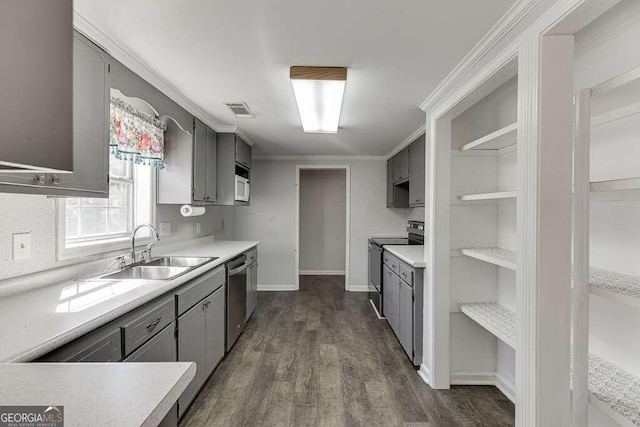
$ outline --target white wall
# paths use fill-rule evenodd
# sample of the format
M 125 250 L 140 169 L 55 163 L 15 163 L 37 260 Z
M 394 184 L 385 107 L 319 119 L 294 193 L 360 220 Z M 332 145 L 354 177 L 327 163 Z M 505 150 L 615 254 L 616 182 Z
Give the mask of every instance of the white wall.
M 315 271 L 344 272 L 345 268 L 346 216 L 346 173 L 344 169 L 336 170 L 302 169 L 300 173 L 299 231 L 300 271 Z
M 38 195 L 6 194 L 0 193 L 0 286 L 2 286 L 1 280 L 64 266 L 105 258 L 106 255 L 76 258 L 58 261 L 56 257 L 56 199 Z M 233 207 L 223 207 L 209 208 L 205 215 L 195 218 L 184 218 L 179 215 L 179 206 L 163 205 L 157 207 L 156 216 L 157 222 L 171 222 L 172 236 L 161 237 L 160 245 L 216 234 L 217 239 L 228 239 L 232 238 L 233 222 Z M 32 254 L 30 259 L 12 260 L 12 233 L 31 233 Z M 201 222 L 201 234 L 196 234 L 195 222 Z M 126 251 L 108 254 L 113 257 Z M 222 219 L 225 219 L 225 228 L 221 229 Z
M 235 238 L 239 240 L 249 239 L 261 241 L 259 272 L 260 289 L 294 289 L 294 250 L 295 164 L 351 164 L 350 225 L 350 270 L 351 290 L 368 290 L 367 282 L 368 264 L 368 235 L 406 235 L 406 210 L 386 209 L 386 161 L 382 159 L 368 160 L 320 161 L 306 162 L 291 160 L 254 160 L 252 165 L 251 198 L 251 207 L 237 207 L 235 211 Z

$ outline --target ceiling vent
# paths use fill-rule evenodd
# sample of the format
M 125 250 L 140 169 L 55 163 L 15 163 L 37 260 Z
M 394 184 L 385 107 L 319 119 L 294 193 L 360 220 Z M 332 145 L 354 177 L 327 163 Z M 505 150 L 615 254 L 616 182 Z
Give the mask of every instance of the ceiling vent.
M 242 102 L 231 102 L 227 103 L 224 103 L 232 112 L 236 117 L 241 118 L 253 118 L 255 117 L 251 111 L 246 103 Z

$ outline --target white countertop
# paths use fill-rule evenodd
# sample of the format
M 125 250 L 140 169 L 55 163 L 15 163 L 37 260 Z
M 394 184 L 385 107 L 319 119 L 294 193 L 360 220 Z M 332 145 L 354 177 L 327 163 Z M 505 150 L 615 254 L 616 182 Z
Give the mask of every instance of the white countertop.
M 196 369 L 195 363 L 189 362 L 169 363 L 23 363 L 0 364 L 0 404 L 5 405 L 63 406 L 64 426 L 81 426 L 92 425 L 125 427 L 130 426 L 157 426 L 178 399 L 195 375 Z
M 385 245 L 384 250 L 389 252 L 397 257 L 402 261 L 410 265 L 415 268 L 426 268 L 425 253 L 425 249 L 423 245 Z
M 246 251 L 258 245 L 258 241 L 205 241 L 167 253 L 158 250 L 154 255 L 216 257 L 220 258 L 175 279 L 167 281 L 71 281 L 55 284 L 28 292 L 0 298 L 0 362 L 24 362 L 33 360 L 101 326 L 158 297 Z

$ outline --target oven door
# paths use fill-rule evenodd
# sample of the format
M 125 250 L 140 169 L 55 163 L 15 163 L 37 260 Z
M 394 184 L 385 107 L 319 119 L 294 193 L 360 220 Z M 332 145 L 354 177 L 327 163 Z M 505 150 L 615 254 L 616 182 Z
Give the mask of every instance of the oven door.
M 235 200 L 238 201 L 249 202 L 249 182 L 246 178 L 236 175 L 235 178 Z

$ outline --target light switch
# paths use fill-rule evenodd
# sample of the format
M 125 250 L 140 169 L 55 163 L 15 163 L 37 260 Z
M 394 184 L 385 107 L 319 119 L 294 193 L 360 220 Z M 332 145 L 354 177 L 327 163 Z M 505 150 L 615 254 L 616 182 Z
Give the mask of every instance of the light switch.
M 196 232 L 197 234 L 201 233 L 201 224 L 202 223 L 198 222 L 196 224 Z
M 31 257 L 31 244 L 30 233 L 13 233 L 13 259 L 16 260 L 23 259 L 27 259 Z

